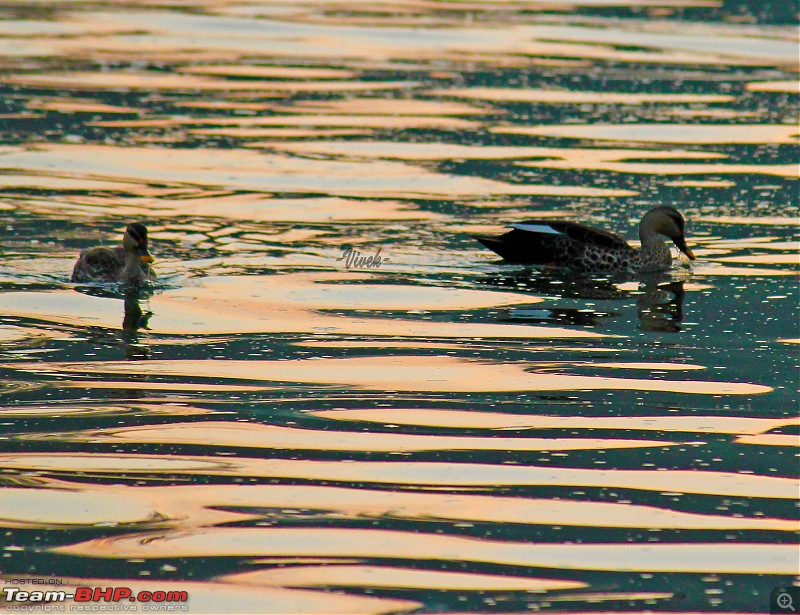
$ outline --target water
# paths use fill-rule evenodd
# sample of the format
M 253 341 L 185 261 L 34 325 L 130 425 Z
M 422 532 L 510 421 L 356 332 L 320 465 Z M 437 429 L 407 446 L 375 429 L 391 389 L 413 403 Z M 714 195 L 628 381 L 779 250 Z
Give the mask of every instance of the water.
M 708 2 L 464 3 L 213 2 L 96 4 L 23 1 L 2 4 L 0 99 L 0 242 L 1 570 L 7 583 L 51 577 L 65 585 L 188 592 L 190 612 L 319 613 L 594 611 L 766 612 L 773 588 L 798 583 L 797 520 L 798 82 L 794 17 L 769 4 L 750 14 L 737 4 Z M 566 217 L 634 237 L 643 211 L 665 203 L 678 207 L 688 219 L 688 243 L 699 258 L 658 276 L 585 275 L 502 264 L 468 236 L 532 217 Z M 147 223 L 160 282 L 140 293 L 68 282 L 80 249 L 117 240 L 133 219 Z M 380 267 L 348 268 L 347 249 L 381 257 Z

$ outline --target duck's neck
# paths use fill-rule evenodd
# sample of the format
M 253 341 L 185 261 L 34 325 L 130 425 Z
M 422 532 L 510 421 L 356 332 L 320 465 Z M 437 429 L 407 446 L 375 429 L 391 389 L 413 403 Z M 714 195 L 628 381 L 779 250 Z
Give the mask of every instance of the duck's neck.
M 643 231 L 640 229 L 639 236 L 641 244 L 641 249 L 639 254 L 640 268 L 649 269 L 657 269 L 670 268 L 672 261 L 672 255 L 669 247 L 662 239 L 660 235 L 651 231 Z
M 121 282 L 136 284 L 143 284 L 145 277 L 140 256 L 133 252 L 126 252 L 125 265 L 121 274 Z

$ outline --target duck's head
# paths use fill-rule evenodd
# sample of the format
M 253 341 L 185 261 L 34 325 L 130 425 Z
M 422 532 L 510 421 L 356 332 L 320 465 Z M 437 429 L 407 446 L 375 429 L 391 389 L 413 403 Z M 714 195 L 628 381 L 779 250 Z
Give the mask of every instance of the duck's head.
M 155 261 L 154 260 L 148 249 L 148 239 L 147 228 L 142 224 L 137 222 L 129 225 L 126 230 L 123 239 L 123 246 L 125 250 L 138 256 L 141 262 L 149 264 Z
M 691 249 L 688 248 L 685 238 L 685 222 L 683 217 L 675 208 L 668 206 L 660 206 L 648 211 L 642 219 L 640 226 L 640 238 L 650 234 L 657 234 L 665 236 L 671 239 L 679 250 L 685 254 L 691 260 L 695 260 L 695 256 Z

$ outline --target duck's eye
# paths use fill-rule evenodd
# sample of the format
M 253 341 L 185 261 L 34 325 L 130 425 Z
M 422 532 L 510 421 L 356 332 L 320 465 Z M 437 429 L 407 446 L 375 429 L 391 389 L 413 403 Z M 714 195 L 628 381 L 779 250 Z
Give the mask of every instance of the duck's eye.
M 139 245 L 147 245 L 147 233 L 145 229 L 139 225 L 130 225 L 127 229 L 127 234 Z

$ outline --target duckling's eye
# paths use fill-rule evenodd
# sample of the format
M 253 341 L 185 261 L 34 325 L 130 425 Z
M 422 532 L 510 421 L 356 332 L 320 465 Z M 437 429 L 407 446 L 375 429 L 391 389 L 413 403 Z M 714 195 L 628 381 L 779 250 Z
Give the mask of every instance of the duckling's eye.
M 127 230 L 128 233 L 133 240 L 139 245 L 147 245 L 147 239 L 146 234 L 144 234 L 137 228 L 132 224 Z

